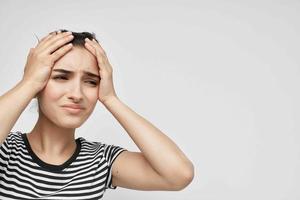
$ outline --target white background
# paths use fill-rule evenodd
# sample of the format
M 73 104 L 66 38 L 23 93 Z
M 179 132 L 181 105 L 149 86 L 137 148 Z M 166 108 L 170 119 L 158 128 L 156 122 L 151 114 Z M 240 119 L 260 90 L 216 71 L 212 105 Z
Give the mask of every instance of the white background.
M 300 71 L 299 67 L 300 1 L 220 1 L 163 0 L 133 1 L 7 1 L 0 2 L 0 36 L 1 40 L 0 53 L 1 62 L 0 75 L 0 90 L 1 94 L 12 88 L 22 77 L 27 55 L 30 48 L 35 46 L 37 41 L 34 34 L 41 38 L 52 31 L 62 28 L 78 32 L 87 31 L 94 32 L 105 50 L 114 69 L 114 83 L 117 94 L 122 101 L 139 114 L 147 119 L 171 138 L 186 154 L 192 161 L 195 167 L 195 176 L 193 182 L 182 191 L 140 191 L 121 188 L 106 191 L 103 199 L 137 199 L 150 200 L 154 199 L 175 200 L 179 199 L 192 200 L 254 200 L 300 200 L 300 150 L 299 79 Z M 76 135 L 92 140 L 120 145 L 134 152 L 138 149 L 125 131 L 104 106 L 98 103 L 94 112 L 84 125 L 77 130 Z M 31 101 L 12 130 L 30 131 L 37 120 L 36 101 Z

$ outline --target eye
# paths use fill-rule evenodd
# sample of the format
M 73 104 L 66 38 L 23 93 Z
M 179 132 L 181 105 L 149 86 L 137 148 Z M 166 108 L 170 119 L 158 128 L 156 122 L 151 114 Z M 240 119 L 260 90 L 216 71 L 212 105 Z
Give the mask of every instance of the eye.
M 56 76 L 52 79 L 59 80 L 67 80 L 69 79 L 65 76 L 61 76 L 60 74 L 60 76 Z M 94 86 L 97 86 L 98 84 L 98 82 L 93 80 L 86 80 L 88 81 L 84 81 Z
M 57 76 L 53 78 L 53 79 L 57 80 L 55 79 L 60 79 L 67 80 L 67 77 L 63 76 Z
M 95 86 L 97 85 L 97 82 L 93 81 L 85 81 Z

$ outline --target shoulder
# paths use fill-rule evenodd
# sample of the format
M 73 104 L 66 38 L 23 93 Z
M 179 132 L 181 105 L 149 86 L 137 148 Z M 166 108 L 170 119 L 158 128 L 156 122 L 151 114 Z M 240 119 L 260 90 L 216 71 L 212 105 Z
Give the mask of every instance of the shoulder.
M 3 143 L 4 144 L 10 145 L 14 143 L 21 143 L 22 141 L 22 134 L 24 134 L 20 131 L 11 131 L 7 136 Z
M 104 142 L 96 141 L 92 141 L 82 137 L 79 137 L 78 140 L 80 140 L 82 150 L 92 151 L 96 151 L 102 154 L 104 153 L 107 154 L 111 154 L 117 151 L 124 150 L 126 149 L 122 147 L 115 144 L 109 144 Z
M 7 136 L 3 142 L 3 143 L 0 144 L 0 162 L 3 162 L 3 159 L 7 158 L 10 154 L 10 153 L 16 149 L 21 148 L 19 147 L 24 148 L 24 146 L 22 140 L 22 132 L 18 131 L 11 131 Z
M 25 134 L 23 132 L 19 131 L 12 131 L 8 134 L 7 138 L 11 140 L 12 139 L 20 139 L 22 135 L 23 134 Z
M 126 151 L 127 151 L 127 149 L 115 144 L 110 144 L 103 142 L 98 141 L 94 141 L 88 140 L 82 137 L 77 138 L 80 140 L 81 144 L 81 148 L 82 152 L 90 153 L 92 154 L 96 154 L 102 157 L 107 161 L 110 166 L 116 158 L 121 152 Z
M 94 141 L 87 139 L 83 137 L 79 137 L 75 140 L 80 140 L 80 142 L 83 148 L 94 149 L 110 150 L 112 149 L 121 148 L 123 148 L 115 144 L 110 144 L 103 142 L 98 141 Z

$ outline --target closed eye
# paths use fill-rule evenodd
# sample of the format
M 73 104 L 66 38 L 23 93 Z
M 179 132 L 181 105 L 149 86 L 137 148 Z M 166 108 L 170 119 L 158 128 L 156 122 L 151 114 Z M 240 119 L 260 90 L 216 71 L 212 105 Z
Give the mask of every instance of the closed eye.
M 67 78 L 63 76 L 57 76 L 53 78 L 56 79 L 62 79 L 67 80 Z
M 56 76 L 52 79 L 59 80 L 67 80 L 69 79 L 65 76 Z M 88 82 L 88 83 L 93 85 L 96 86 L 97 84 L 97 82 L 95 81 L 85 81 Z
M 97 84 L 97 82 L 93 81 L 86 81 L 96 86 Z

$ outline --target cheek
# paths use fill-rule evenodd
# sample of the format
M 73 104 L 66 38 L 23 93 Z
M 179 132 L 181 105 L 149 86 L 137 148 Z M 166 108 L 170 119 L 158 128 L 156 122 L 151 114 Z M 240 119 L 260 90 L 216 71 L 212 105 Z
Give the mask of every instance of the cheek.
M 50 83 L 46 85 L 43 97 L 48 99 L 46 100 L 50 100 L 54 101 L 61 97 L 61 95 L 63 95 L 64 88 L 62 88 L 58 85 L 56 84 Z
M 87 100 L 88 98 L 89 103 L 93 105 L 94 104 L 97 102 L 98 98 L 98 87 L 95 88 L 87 90 L 86 95 Z
M 57 102 L 58 100 L 61 96 L 63 94 L 63 90 L 58 87 L 58 86 L 54 84 L 49 81 L 47 85 L 45 87 L 40 93 L 39 96 L 39 100 L 40 104 L 44 107 L 49 107 L 53 102 Z

